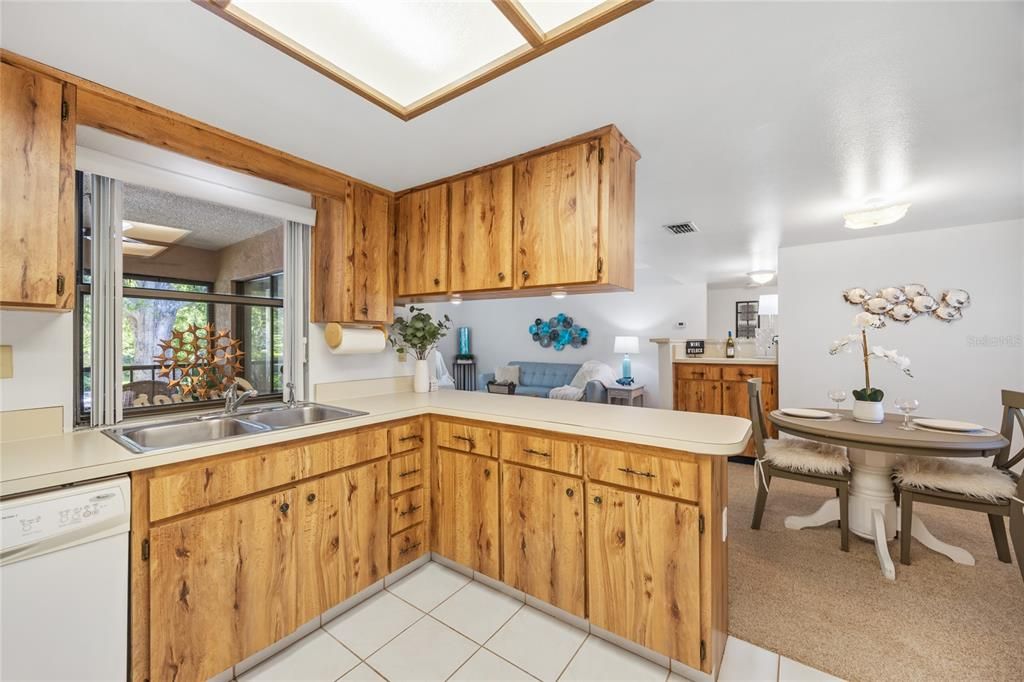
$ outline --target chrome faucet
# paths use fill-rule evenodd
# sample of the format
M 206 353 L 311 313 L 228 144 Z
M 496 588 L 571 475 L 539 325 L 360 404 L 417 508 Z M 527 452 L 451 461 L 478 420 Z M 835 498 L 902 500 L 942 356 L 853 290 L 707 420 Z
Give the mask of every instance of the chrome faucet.
M 255 389 L 246 390 L 239 395 L 237 383 L 232 383 L 224 392 L 225 403 L 224 414 L 233 414 L 237 412 L 239 407 L 247 400 L 259 394 Z
M 292 408 L 296 407 L 297 403 L 295 393 L 295 386 L 293 382 L 289 382 L 285 385 L 288 391 L 288 396 L 287 403 L 288 407 Z

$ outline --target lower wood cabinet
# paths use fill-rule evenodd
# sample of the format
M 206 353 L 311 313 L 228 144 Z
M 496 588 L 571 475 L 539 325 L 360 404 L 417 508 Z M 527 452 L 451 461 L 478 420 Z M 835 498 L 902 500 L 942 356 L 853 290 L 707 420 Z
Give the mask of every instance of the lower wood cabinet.
M 149 541 L 150 680 L 204 680 L 291 633 L 298 626 L 296 604 L 297 577 L 296 536 L 296 490 L 291 488 L 186 518 L 152 529 Z
M 385 462 L 379 461 L 372 464 L 347 470 L 338 475 L 341 481 L 339 515 L 341 601 L 359 592 L 385 576 L 388 572 L 388 520 L 390 504 L 388 493 L 387 468 Z
M 647 647 L 697 669 L 702 668 L 700 511 L 697 505 L 591 483 L 587 483 L 587 579 L 589 587 L 589 617 L 592 624 Z
M 443 449 L 437 449 L 432 471 L 431 512 L 432 521 L 431 546 L 433 550 L 450 559 L 496 579 L 500 579 L 499 528 L 499 503 L 498 462 L 490 458 Z
M 583 482 L 579 479 L 559 474 L 503 463 L 501 489 L 503 547 L 502 564 L 504 582 L 524 592 L 580 617 L 585 616 L 585 559 Z

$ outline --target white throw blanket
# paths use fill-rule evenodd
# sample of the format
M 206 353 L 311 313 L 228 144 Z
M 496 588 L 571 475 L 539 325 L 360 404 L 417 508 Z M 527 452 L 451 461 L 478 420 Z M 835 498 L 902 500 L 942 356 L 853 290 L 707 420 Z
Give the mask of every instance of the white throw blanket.
M 552 388 L 549 393 L 549 398 L 564 400 L 577 401 L 584 397 L 586 385 L 593 380 L 601 381 L 606 386 L 615 382 L 614 371 L 604 363 L 592 360 L 584 362 L 569 385 Z

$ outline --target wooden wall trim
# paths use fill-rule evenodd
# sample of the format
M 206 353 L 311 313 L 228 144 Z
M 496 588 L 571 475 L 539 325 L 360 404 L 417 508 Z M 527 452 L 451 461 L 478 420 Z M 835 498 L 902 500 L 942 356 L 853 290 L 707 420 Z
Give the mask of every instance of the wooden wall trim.
M 77 124 L 96 128 L 256 177 L 272 181 L 314 194 L 330 196 L 344 196 L 349 183 L 354 182 L 391 197 L 393 192 L 337 171 L 311 162 L 91 81 L 60 70 L 4 49 L 0 49 L 0 61 L 50 76 L 77 87 Z

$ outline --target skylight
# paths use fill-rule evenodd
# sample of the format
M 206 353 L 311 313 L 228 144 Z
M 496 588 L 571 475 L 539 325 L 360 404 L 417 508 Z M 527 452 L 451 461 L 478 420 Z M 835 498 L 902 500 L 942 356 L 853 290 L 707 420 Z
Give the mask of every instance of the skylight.
M 200 5 L 401 118 L 410 119 L 637 8 L 651 0 L 418 0 L 193 0 Z

